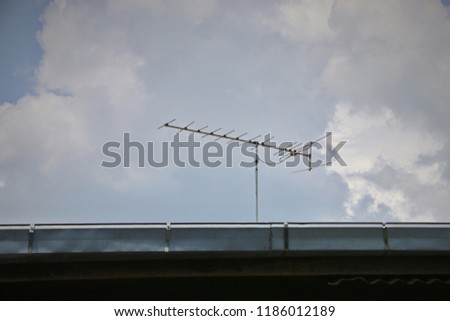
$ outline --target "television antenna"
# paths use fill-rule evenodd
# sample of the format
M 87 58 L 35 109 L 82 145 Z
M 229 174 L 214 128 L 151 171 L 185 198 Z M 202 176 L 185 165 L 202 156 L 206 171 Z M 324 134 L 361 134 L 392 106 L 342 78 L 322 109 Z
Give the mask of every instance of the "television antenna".
M 255 157 L 254 161 L 255 165 L 255 214 L 256 222 L 259 222 L 258 176 L 258 165 L 261 160 L 258 153 L 258 148 L 261 147 L 272 149 L 276 151 L 274 155 L 280 156 L 279 164 L 285 161 L 290 157 L 301 156 L 307 157 L 308 161 L 307 169 L 295 171 L 294 173 L 306 171 L 311 171 L 313 168 L 325 166 L 329 166 L 329 163 L 314 167 L 312 163 L 312 148 L 315 143 L 325 138 L 328 134 L 314 141 L 311 141 L 306 144 L 294 142 L 286 147 L 279 146 L 270 142 L 275 136 L 270 136 L 265 140 L 262 141 L 258 140 L 262 135 L 258 135 L 249 139 L 243 137 L 249 134 L 246 132 L 237 136 L 229 136 L 236 131 L 235 130 L 231 130 L 222 134 L 218 133 L 223 129 L 221 127 L 211 131 L 207 131 L 208 125 L 197 129 L 191 127 L 195 122 L 194 120 L 185 126 L 179 126 L 172 123 L 176 121 L 176 119 L 172 119 L 171 121 L 165 123 L 157 128 L 160 129 L 165 127 L 178 130 L 178 134 L 183 131 L 202 135 L 202 138 L 207 137 L 213 137 L 215 141 L 222 139 L 228 140 L 228 143 L 235 142 L 254 145 L 255 151 Z

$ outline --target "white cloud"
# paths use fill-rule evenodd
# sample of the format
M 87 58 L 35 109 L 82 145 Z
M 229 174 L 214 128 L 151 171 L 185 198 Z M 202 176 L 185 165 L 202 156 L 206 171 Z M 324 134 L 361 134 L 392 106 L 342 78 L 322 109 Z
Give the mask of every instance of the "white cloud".
M 131 105 L 146 95 L 144 85 L 136 72 L 146 63 L 143 58 L 133 53 L 127 42 L 127 34 L 115 24 L 116 20 L 100 15 L 87 14 L 91 7 L 85 4 L 69 3 L 58 1 L 49 6 L 44 16 L 45 27 L 39 34 L 38 38 L 43 51 L 43 58 L 37 71 L 38 91 L 56 90 L 73 95 L 82 95 L 90 91 L 107 98 L 110 105 L 120 107 L 126 104 Z
M 276 9 L 276 14 L 263 19 L 264 23 L 275 31 L 279 33 L 285 38 L 291 41 L 298 42 L 320 42 L 330 40 L 334 36 L 334 32 L 330 27 L 328 22 L 334 1 L 334 0 L 304 0 L 300 1 L 288 1 L 282 2 Z
M 448 39 L 450 28 L 448 13 L 440 1 L 336 1 L 330 17 L 330 24 L 336 32 L 335 47 L 327 62 L 321 77 L 323 86 L 339 101 L 347 101 L 347 103 L 338 103 L 333 117 L 328 126 L 336 135 L 349 140 L 342 152 L 350 167 L 334 169 L 344 179 L 349 189 L 349 196 L 345 206 L 347 213 L 357 220 L 365 218 L 376 219 L 383 213 L 388 213 L 387 218 L 401 220 L 436 220 L 445 219 L 445 209 L 448 205 L 449 182 L 445 175 L 447 160 L 450 154 L 447 138 L 450 133 L 444 122 L 449 116 L 450 95 L 444 85 L 450 82 L 450 43 Z
M 165 0 L 132 0 L 128 1 L 114 0 L 108 1 L 108 13 L 121 16 L 125 14 L 140 14 L 144 13 L 147 14 L 168 16 L 173 15 L 178 15 L 179 18 L 187 19 L 196 24 L 201 23 L 206 18 L 211 15 L 217 6 L 217 0 L 193 0 L 187 1 Z
M 358 109 L 348 103 L 341 103 L 336 106 L 336 111 L 332 121 L 328 127 L 338 140 L 349 140 L 348 145 L 343 152 L 348 161 L 354 160 L 352 166 L 339 168 L 341 172 L 348 174 L 364 173 L 376 169 L 381 161 L 390 166 L 401 169 L 415 176 L 424 183 L 435 183 L 437 179 L 435 166 L 418 164 L 423 156 L 432 157 L 442 150 L 444 143 L 428 133 L 425 128 L 416 127 L 412 124 L 402 123 L 394 114 L 392 110 L 386 107 L 380 107 L 376 111 L 362 108 Z
M 112 139 L 120 140 L 123 131 L 132 131 L 137 140 L 142 138 L 142 129 L 135 124 L 141 121 L 144 110 L 151 109 L 151 92 L 146 86 L 138 72 L 145 66 L 145 59 L 134 51 L 130 45 L 127 32 L 116 25 L 117 19 L 104 15 L 104 8 L 92 4 L 69 1 L 55 1 L 49 5 L 42 18 L 44 26 L 37 36 L 44 54 L 36 73 L 36 94 L 25 95 L 14 104 L 6 103 L 0 105 L 0 175 L 9 183 L 2 186 L 2 198 L 6 207 L 12 210 L 1 212 L 3 221 L 21 220 L 28 216 L 51 217 L 58 209 L 63 211 L 51 220 L 57 220 L 76 198 L 77 189 L 91 189 L 119 191 L 141 189 L 152 181 L 156 182 L 168 173 L 156 173 L 151 171 L 119 169 L 113 173 L 100 167 L 102 143 Z M 14 218 L 21 208 L 24 212 L 22 217 Z M 28 213 L 27 206 L 34 207 L 34 211 Z M 54 199 L 58 199 L 61 203 L 58 208 Z
M 341 103 L 336 106 L 336 111 L 332 120 L 328 126 L 328 130 L 333 132 L 333 137 L 336 141 L 345 140 L 349 142 L 340 150 L 340 155 L 348 165 L 347 167 L 333 166 L 331 170 L 342 177 L 349 190 L 349 195 L 344 207 L 348 215 L 355 218 L 369 217 L 375 219 L 383 210 L 394 219 L 403 221 L 414 220 L 428 220 L 440 217 L 442 208 L 434 206 L 427 208 L 417 193 L 428 194 L 430 190 L 437 187 L 450 192 L 450 185 L 443 179 L 442 174 L 446 164 L 435 157 L 442 151 L 446 141 L 430 135 L 424 128 L 402 121 L 396 117 L 392 110 L 386 107 L 379 108 L 375 111 L 364 108 L 357 109 L 349 103 Z
M 26 96 L 20 99 L 15 105 L 5 104 L 0 106 L 2 111 L 0 121 L 0 143 L 3 151 L 0 160 L 0 165 L 29 165 L 44 173 L 50 172 L 52 167 L 70 157 L 73 151 L 80 153 L 86 152 L 89 148 L 89 140 L 85 122 L 82 116 L 74 107 L 72 98 L 60 96 L 50 93 L 42 93 L 38 96 Z

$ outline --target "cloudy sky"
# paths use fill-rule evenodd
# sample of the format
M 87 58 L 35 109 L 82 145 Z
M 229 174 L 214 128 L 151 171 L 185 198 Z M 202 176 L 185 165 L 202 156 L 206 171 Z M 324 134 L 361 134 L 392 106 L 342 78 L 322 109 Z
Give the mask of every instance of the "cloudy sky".
M 0 7 L 0 223 L 135 222 L 211 222 L 254 221 L 254 171 L 234 163 L 232 168 L 176 167 L 172 161 L 166 168 L 138 167 L 136 155 L 132 156 L 132 167 L 102 168 L 102 145 L 109 141 L 123 142 L 123 133 L 127 131 L 136 142 L 153 142 L 158 157 L 162 141 L 173 141 L 174 130 L 156 128 L 174 117 L 179 124 L 195 123 L 253 135 L 271 133 L 277 142 L 292 140 L 306 142 L 332 132 L 334 141 L 348 140 L 339 153 L 349 166 L 334 165 L 296 174 L 283 166 L 272 168 L 260 164 L 260 221 L 450 221 L 450 141 L 450 1 L 430 0 L 363 1 L 359 0 L 238 1 L 208 0 L 15 1 L 3 0 Z M 208 139 L 197 139 L 204 144 Z

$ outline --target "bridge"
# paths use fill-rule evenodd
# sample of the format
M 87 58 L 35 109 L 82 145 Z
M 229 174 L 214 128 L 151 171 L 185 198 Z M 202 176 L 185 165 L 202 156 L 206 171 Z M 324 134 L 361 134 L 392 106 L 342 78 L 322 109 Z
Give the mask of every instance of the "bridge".
M 450 299 L 450 224 L 440 223 L 275 223 L 200 223 L 134 224 L 58 224 L 0 225 L 0 299 L 92 299 L 143 300 L 166 299 L 266 300 L 415 299 Z

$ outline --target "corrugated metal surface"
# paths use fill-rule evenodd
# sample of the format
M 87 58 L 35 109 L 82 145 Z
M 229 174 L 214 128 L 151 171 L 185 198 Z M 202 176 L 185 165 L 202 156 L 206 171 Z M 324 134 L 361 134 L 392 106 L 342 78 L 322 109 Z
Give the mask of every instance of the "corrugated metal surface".
M 295 224 L 289 225 L 289 249 L 296 251 L 383 251 L 385 247 L 383 235 L 383 224 Z
M 154 251 L 164 251 L 164 245 L 165 229 L 164 225 L 160 226 L 155 225 L 141 226 L 78 226 L 73 227 L 65 226 L 44 226 L 35 226 L 32 248 L 32 253 L 60 253 L 95 252 L 131 252 Z
M 303 223 L 219 224 L 178 224 L 131 224 L 35 225 L 6 225 L 0 226 L 0 254 L 49 253 L 86 253 L 109 252 L 254 252 L 289 251 L 293 253 L 330 252 L 356 252 L 361 254 L 368 253 L 431 252 L 450 253 L 450 224 L 430 223 L 426 224 L 374 223 Z
M 282 233 L 277 226 L 271 226 L 271 224 L 238 225 L 224 224 L 219 224 L 215 226 L 197 226 L 181 224 L 171 226 L 170 231 L 170 237 L 168 241 L 168 251 L 258 251 L 283 250 Z
M 406 251 L 410 250 L 421 251 L 450 251 L 450 224 L 407 224 L 392 223 L 387 224 L 389 249 L 392 251 Z
M 0 254 L 26 253 L 28 252 L 29 232 L 29 227 L 25 226 L 0 226 Z

